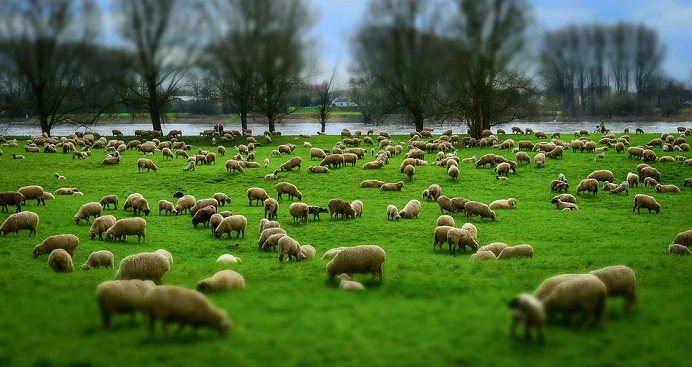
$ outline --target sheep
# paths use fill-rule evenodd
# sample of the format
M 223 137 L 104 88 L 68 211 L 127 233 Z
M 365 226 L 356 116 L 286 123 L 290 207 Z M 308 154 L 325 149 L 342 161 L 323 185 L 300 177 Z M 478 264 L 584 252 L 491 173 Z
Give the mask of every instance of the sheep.
M 216 192 L 218 193 L 214 193 L 212 197 L 218 201 L 219 206 L 224 206 L 227 202 L 227 204 L 231 204 L 231 200 L 228 195 L 224 194 L 226 193 Z
M 454 218 L 448 215 L 440 215 L 437 220 L 437 226 L 449 226 L 454 227 L 455 223 Z
M 551 183 L 551 191 L 555 191 L 559 192 L 564 190 L 565 192 L 569 189 L 569 184 L 566 182 L 558 180 L 552 180 Z
M 302 260 L 313 260 L 316 254 L 316 249 L 311 245 L 301 245 L 300 247 L 300 251 L 299 258 Z
M 111 241 L 115 239 L 126 241 L 128 235 L 138 235 L 138 242 L 146 237 L 146 220 L 138 217 L 136 218 L 126 218 L 118 220 L 109 228 L 106 231 L 106 240 Z
M 495 256 L 499 256 L 504 249 L 508 247 L 508 245 L 502 242 L 494 242 L 487 245 L 483 246 L 478 249 L 478 252 L 484 251 L 488 251 L 492 252 Z
M 599 181 L 606 181 L 613 182 L 614 180 L 614 176 L 612 172 L 608 170 L 596 170 L 587 176 L 588 179 L 595 179 Z
M 600 153 L 595 155 L 593 160 L 594 162 L 599 161 L 604 161 L 605 159 L 605 153 Z
M 661 208 L 659 203 L 651 196 L 643 194 L 638 194 L 634 196 L 634 201 L 633 212 L 637 209 L 637 213 L 640 213 L 640 209 L 643 208 L 648 209 L 649 213 L 653 210 L 658 214 Z
M 110 209 L 110 205 L 112 204 L 114 205 L 114 209 L 117 210 L 118 200 L 118 199 L 117 195 L 105 195 L 107 196 L 103 196 L 99 202 L 101 204 L 102 208 L 106 208 Z
M 245 288 L 245 281 L 242 275 L 232 270 L 222 270 L 215 273 L 212 277 L 201 280 L 197 283 L 196 290 L 202 293 L 209 293 L 241 288 Z
M 287 235 L 285 232 L 283 233 L 279 233 L 273 234 L 267 237 L 262 246 L 262 250 L 269 251 L 273 249 L 278 249 L 279 244 L 279 240 L 283 237 Z
M 538 153 L 534 158 L 534 162 L 537 168 L 541 168 L 544 167 L 545 158 L 545 154 L 543 153 Z
M 626 181 L 624 181 L 614 189 L 610 190 L 609 193 L 614 194 L 618 194 L 624 191 L 625 191 L 627 196 L 629 193 L 629 183 Z
M 363 205 L 362 201 L 358 200 L 354 200 L 351 204 L 352 209 L 355 211 L 355 216 L 358 217 L 362 217 Z
M 491 251 L 484 250 L 482 251 L 479 249 L 478 251 L 470 256 L 470 261 L 490 260 L 494 260 L 497 259 L 496 255 Z
M 89 234 L 91 239 L 95 239 L 96 235 L 98 235 L 100 241 L 102 238 L 102 234 L 107 231 L 110 227 L 114 225 L 117 219 L 112 215 L 105 215 L 94 219 L 89 230 Z
M 156 321 L 160 320 L 164 334 L 168 338 L 167 324 L 171 322 L 180 323 L 179 329 L 189 324 L 195 330 L 199 327 L 206 327 L 217 330 L 222 336 L 226 336 L 231 327 L 231 323 L 224 310 L 216 307 L 200 292 L 173 285 L 164 285 L 149 290 L 144 297 L 143 304 L 149 315 L 149 332 L 153 334 Z
M 55 200 L 55 199 L 54 195 L 49 192 L 45 191 L 44 192 L 42 198 L 44 200 Z
M 29 211 L 20 212 L 11 214 L 0 226 L 0 236 L 3 236 L 9 233 L 14 232 L 17 236 L 20 229 L 28 229 L 29 233 L 28 236 L 34 235 L 35 238 L 39 221 L 39 217 L 36 213 Z
M 40 186 L 36 185 L 31 185 L 29 186 L 22 187 L 17 190 L 17 192 L 21 193 L 24 197 L 22 204 L 26 204 L 26 200 L 35 199 L 37 200 L 37 205 L 43 204 L 45 207 L 45 202 L 43 198 L 44 189 Z
M 61 248 L 58 248 L 51 251 L 48 258 L 48 262 L 49 266 L 53 271 L 58 272 L 72 272 L 74 269 L 73 263 L 71 255 Z
M 270 220 L 279 218 L 278 217 L 278 209 L 279 205 L 278 201 L 272 198 L 268 198 L 263 201 L 264 212 L 264 218 Z
M 684 231 L 677 234 L 672 243 L 677 244 L 688 247 L 692 246 L 692 229 L 686 231 Z
M 22 201 L 24 201 L 24 197 L 21 193 L 13 191 L 7 191 L 5 192 L 0 192 L 0 206 L 2 206 L 2 211 L 8 211 L 7 206 L 10 205 L 15 205 L 16 209 L 15 213 L 21 212 Z
M 432 201 L 437 201 L 437 199 L 441 194 L 442 188 L 437 184 L 431 184 L 423 193 L 423 198 L 427 201 L 434 200 Z
M 317 158 L 322 159 L 326 158 L 326 154 L 324 150 L 323 149 L 315 148 L 311 148 L 310 151 L 310 160 L 314 159 L 312 158 Z
M 452 165 L 448 168 L 447 173 L 450 177 L 453 180 L 457 180 L 459 175 L 459 171 L 458 167 Z
M 247 194 L 249 201 L 249 206 L 252 206 L 253 199 L 257 205 L 260 201 L 265 202 L 263 201 L 270 197 L 269 196 L 265 190 L 261 188 L 252 187 L 247 190 Z
M 308 222 L 309 210 L 308 205 L 304 203 L 291 203 L 289 207 L 289 212 L 293 219 L 294 224 L 297 218 L 300 224 L 304 221 L 307 223 Z
M 495 212 L 490 209 L 486 204 L 475 201 L 469 201 L 464 204 L 464 209 L 466 216 L 467 221 L 470 221 L 470 217 L 475 215 L 479 215 L 482 223 L 484 218 L 489 218 L 495 221 L 496 217 Z
M 217 210 L 215 206 L 209 205 L 196 211 L 192 219 L 192 225 L 196 228 L 199 223 L 202 223 L 205 228 L 209 223 L 212 215 L 215 214 Z
M 489 204 L 489 209 L 508 209 L 512 208 L 516 205 L 516 201 L 517 202 L 515 198 L 510 198 L 506 199 L 496 200 Z
M 290 183 L 286 182 L 280 182 L 275 185 L 278 195 L 277 196 L 278 199 L 282 199 L 282 194 L 284 193 L 288 194 L 289 201 L 290 199 L 291 201 L 294 196 L 299 200 L 302 200 L 302 193 L 298 190 L 296 186 Z
M 183 213 L 193 207 L 196 203 L 196 199 L 194 196 L 190 195 L 183 195 L 183 196 L 179 198 L 176 204 L 175 208 L 178 214 Z
M 626 179 L 630 187 L 634 186 L 638 186 L 639 181 L 639 177 L 638 175 L 628 171 Z
M 596 316 L 600 318 L 602 325 L 605 326 L 607 305 L 607 289 L 604 283 L 594 275 L 588 274 L 580 274 L 571 279 L 563 282 L 557 285 L 547 297 L 543 301 L 545 311 L 548 316 L 559 313 L 571 314 L 580 312 L 584 314 L 584 320 L 583 327 L 588 327 Z
M 581 180 L 577 187 L 577 194 L 578 194 L 583 191 L 585 191 L 593 193 L 593 195 L 596 195 L 598 191 L 598 180 L 597 180 L 593 178 L 589 178 Z
M 195 215 L 197 211 L 201 209 L 211 205 L 218 209 L 219 205 L 217 200 L 213 198 L 209 198 L 205 199 L 201 199 L 195 202 L 195 204 L 189 209 L 191 216 Z
M 330 214 L 330 220 L 332 220 L 334 216 L 338 219 L 339 214 L 341 213 L 342 219 L 353 218 L 355 219 L 356 215 L 355 211 L 347 201 L 340 199 L 335 198 L 328 201 L 328 207 Z
M 101 266 L 108 268 L 113 268 L 114 264 L 114 256 L 112 252 L 105 250 L 99 250 L 91 253 L 85 263 L 81 266 L 82 270 L 97 269 Z
M 345 248 L 338 252 L 334 258 L 326 265 L 326 271 L 330 280 L 339 274 L 345 273 L 352 277 L 353 273 L 363 274 L 368 273 L 372 274 L 373 282 L 377 274 L 381 283 L 383 275 L 382 265 L 386 259 L 385 251 L 380 247 L 376 245 L 360 245 L 358 246 Z
M 131 202 L 131 204 L 133 211 L 135 215 L 139 215 L 140 212 L 143 212 L 147 216 L 150 212 L 150 208 L 148 202 L 145 198 L 140 195 L 139 197 L 134 197 Z
M 263 164 L 263 165 L 265 169 L 269 167 L 270 162 L 268 158 L 265 158 Z
M 692 186 L 692 177 L 688 177 L 683 180 L 683 186 Z
M 282 234 L 286 235 L 286 231 L 284 229 L 277 227 L 273 227 L 269 228 L 265 228 L 260 234 L 260 236 L 258 242 L 258 248 L 263 249 L 267 239 L 273 235 L 278 234 Z
M 153 281 L 157 285 L 161 284 L 162 279 L 171 266 L 171 262 L 164 254 L 156 252 L 142 252 L 126 256 L 121 261 L 115 276 L 116 280 L 136 279 Z
M 355 291 L 365 290 L 365 287 L 360 283 L 356 281 L 353 281 L 351 277 L 347 274 L 343 273 L 337 277 L 341 279 L 338 288 L 346 290 Z
M 399 181 L 395 183 L 385 183 L 380 186 L 380 190 L 383 191 L 401 191 L 404 185 L 404 181 Z
M 224 218 L 215 230 L 215 234 L 217 238 L 220 238 L 222 234 L 226 233 L 229 239 L 232 231 L 236 231 L 236 239 L 242 234 L 242 238 L 244 238 L 244 235 L 247 224 L 247 220 L 245 216 L 241 215 L 234 215 L 229 217 Z
M 527 341 L 531 341 L 531 329 L 536 329 L 537 337 L 541 343 L 544 341 L 543 328 L 545 320 L 545 311 L 542 303 L 535 297 L 529 294 L 519 294 L 512 299 L 509 303 L 509 307 L 512 311 L 512 318 L 510 328 L 510 335 L 515 338 L 517 324 L 524 324 L 524 334 Z
M 146 168 L 148 173 L 151 170 L 155 171 L 159 170 L 155 163 L 149 159 L 145 158 L 140 158 L 137 160 L 138 172 L 140 173 L 142 172 L 144 168 Z
M 167 200 L 163 199 L 164 200 L 159 200 L 158 205 L 158 212 L 160 216 L 162 212 L 167 212 L 168 214 L 177 215 L 177 211 L 173 203 Z
M 89 225 L 90 223 L 89 217 L 93 216 L 96 218 L 100 216 L 102 211 L 102 205 L 98 202 L 91 202 L 89 203 L 83 204 L 75 215 L 74 218 L 75 223 L 78 224 L 81 220 L 85 220 Z
M 394 220 L 399 221 L 401 217 L 399 214 L 399 211 L 397 207 L 393 205 L 388 205 L 387 210 L 386 208 L 387 215 L 387 219 L 390 220 Z
M 600 279 L 606 285 L 608 297 L 622 296 L 625 300 L 624 309 L 627 313 L 637 301 L 636 275 L 634 271 L 629 267 L 622 265 L 618 265 L 614 266 L 610 266 L 588 272 L 589 274 L 594 275 Z
M 674 244 L 669 245 L 668 250 L 669 254 L 688 256 L 692 255 L 692 251 L 687 247 L 679 244 L 674 243 Z
M 296 167 L 301 168 L 302 159 L 299 157 L 294 157 L 284 163 L 280 166 L 281 171 L 285 171 L 283 170 L 290 171 Z
M 407 203 L 401 211 L 399 211 L 399 216 L 402 218 L 407 219 L 418 218 L 418 214 L 420 213 L 421 207 L 420 201 L 413 199 Z
M 371 188 L 369 187 L 379 188 L 386 183 L 382 182 L 384 181 L 374 180 L 365 180 L 361 182 L 359 186 L 362 188 Z
M 60 174 L 56 172 L 55 174 L 54 172 L 54 177 L 58 180 L 65 180 L 66 178 L 65 176 L 61 175 Z
M 523 245 L 509 246 L 502 250 L 498 256 L 498 259 L 507 259 L 519 257 L 533 257 L 534 252 L 532 246 L 525 244 L 521 244 Z
M 75 194 L 80 191 L 76 188 L 58 188 L 54 193 L 54 195 L 75 195 Z
M 99 284 L 97 288 L 97 300 L 100 309 L 104 327 L 106 328 L 110 327 L 112 315 L 119 313 L 129 313 L 133 316 L 136 311 L 144 311 L 143 299 L 147 291 L 155 287 L 155 283 L 149 280 L 129 279 L 131 280 L 122 280 L 106 281 Z
M 39 256 L 43 254 L 49 254 L 53 250 L 58 249 L 62 249 L 66 251 L 72 257 L 76 248 L 79 244 L 79 238 L 72 234 L 61 234 L 59 235 L 52 235 L 48 237 L 34 247 L 32 252 L 33 258 L 37 258 Z
M 288 261 L 292 258 L 296 261 L 302 260 L 300 253 L 300 244 L 294 239 L 288 236 L 282 236 L 278 241 L 279 262 L 283 262 L 284 256 L 288 256 Z
M 680 189 L 676 186 L 671 184 L 661 185 L 662 184 L 658 184 L 654 187 L 657 192 L 666 193 L 670 192 L 679 193 Z
M 451 228 L 447 233 L 447 241 L 449 246 L 450 254 L 454 254 L 457 247 L 461 249 L 465 252 L 468 245 L 472 250 L 476 251 L 478 247 L 478 243 L 476 239 L 474 239 L 471 233 L 465 229 L 455 228 Z
M 437 246 L 439 245 L 441 251 L 442 250 L 442 246 L 447 240 L 448 236 L 448 232 L 455 228 L 451 226 L 437 226 L 434 231 L 433 252 L 435 251 Z M 452 249 L 450 245 L 450 254 L 452 253 Z
M 661 179 L 661 175 L 659 171 L 656 169 L 652 167 L 644 167 L 640 172 L 640 177 L 645 177 L 643 178 L 651 177 L 655 179 Z
M 619 186 L 616 184 L 608 182 L 610 181 L 605 181 L 602 187 L 603 190 L 607 190 L 608 191 L 616 189 Z
M 321 258 L 322 260 L 329 259 L 333 258 L 339 252 L 348 247 L 337 247 L 335 248 L 334 248 L 327 250 Z
M 542 301 L 548 297 L 556 286 L 566 281 L 577 278 L 581 275 L 579 274 L 561 274 L 545 279 L 533 293 L 533 296 Z
M 570 202 L 566 202 L 562 201 L 559 197 L 556 197 L 552 199 L 551 203 L 556 205 L 557 210 L 578 210 L 578 206 L 575 204 Z
M 241 259 L 238 257 L 234 256 L 230 254 L 223 254 L 221 255 L 220 255 L 216 262 L 219 263 L 242 263 Z
M 658 183 L 655 178 L 651 177 L 645 177 L 644 179 L 644 183 L 645 187 L 654 187 L 659 184 Z
M 243 168 L 239 161 L 234 159 L 230 159 L 225 162 L 225 167 L 229 174 L 233 171 L 237 171 L 241 173 L 243 173 Z
M 323 207 L 321 207 L 313 205 L 308 205 L 308 214 L 312 214 L 313 216 L 313 221 L 316 220 L 320 221 L 320 217 L 319 214 L 322 213 L 328 213 L 330 209 Z

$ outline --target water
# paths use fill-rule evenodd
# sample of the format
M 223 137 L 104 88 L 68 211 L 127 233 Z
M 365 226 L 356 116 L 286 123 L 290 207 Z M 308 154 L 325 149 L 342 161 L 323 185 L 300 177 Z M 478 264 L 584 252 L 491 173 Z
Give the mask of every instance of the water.
M 494 133 L 499 127 L 511 135 L 511 127 L 516 126 L 524 130 L 528 128 L 548 134 L 559 132 L 563 134 L 570 134 L 583 128 L 592 133 L 599 123 L 594 121 L 579 122 L 514 122 L 497 125 L 491 128 Z M 407 134 L 415 129 L 412 123 L 394 123 L 368 124 L 348 122 L 326 122 L 326 133 L 332 135 L 339 135 L 342 129 L 346 128 L 353 132 L 360 130 L 365 134 L 369 129 L 373 129 L 376 134 L 383 130 L 393 134 Z M 692 127 L 692 122 L 675 122 L 638 121 L 634 122 L 610 122 L 606 124 L 606 128 L 615 133 L 622 133 L 626 127 L 634 134 L 635 128 L 641 128 L 648 133 L 676 133 L 678 126 Z M 111 136 L 111 129 L 118 129 L 126 135 L 133 135 L 136 129 L 151 130 L 151 123 L 104 123 L 91 126 L 90 130 L 95 131 L 105 136 Z M 315 134 L 320 130 L 320 124 L 315 122 L 292 122 L 276 123 L 276 129 L 284 135 Z M 37 124 L 30 124 L 18 122 L 11 123 L 0 123 L 0 135 L 13 136 L 22 136 L 39 135 L 41 131 Z M 213 123 L 174 123 L 163 124 L 164 135 L 173 129 L 181 130 L 184 136 L 197 135 L 205 129 L 213 129 Z M 451 128 L 455 134 L 467 134 L 467 127 L 462 123 L 447 123 L 431 125 L 437 133 Z M 51 136 L 66 136 L 76 131 L 84 131 L 85 128 L 72 125 L 58 125 L 52 129 Z M 267 128 L 267 124 L 249 123 L 248 128 L 252 129 L 254 135 L 261 135 Z M 224 124 L 224 130 L 240 130 L 240 124 Z

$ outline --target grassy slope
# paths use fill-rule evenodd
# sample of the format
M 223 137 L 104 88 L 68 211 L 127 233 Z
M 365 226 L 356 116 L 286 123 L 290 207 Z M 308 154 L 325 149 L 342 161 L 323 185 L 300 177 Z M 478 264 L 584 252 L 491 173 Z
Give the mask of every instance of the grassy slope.
M 592 163 L 593 154 L 566 152 L 563 160 L 547 160 L 545 168 L 522 167 L 506 181 L 495 181 L 493 171 L 462 164 L 459 182 L 451 182 L 441 167 L 418 167 L 416 177 L 399 193 L 357 188 L 360 180 L 374 178 L 389 181 L 405 180 L 396 157 L 383 170 L 369 171 L 348 167 L 323 175 L 308 174 L 309 154 L 301 139 L 280 137 L 257 151 L 260 162 L 279 143 L 294 142 L 304 163 L 302 170 L 279 174 L 281 179 L 297 184 L 307 203 L 325 206 L 330 198 L 364 201 L 364 218 L 346 221 L 338 220 L 293 224 L 288 213 L 288 200 L 280 202 L 279 220 L 289 234 L 303 244 L 313 244 L 319 251 L 314 261 L 279 264 L 276 254 L 257 251 L 257 222 L 263 217 L 262 207 L 249 206 L 244 192 L 251 186 L 263 187 L 275 198 L 274 182 L 263 181 L 264 169 L 229 175 L 223 168 L 224 157 L 216 165 L 198 166 L 194 172 L 183 172 L 184 161 L 154 157 L 159 172 L 136 173 L 137 152 L 127 151 L 120 166 L 102 166 L 100 151 L 87 160 L 72 160 L 70 155 L 25 153 L 27 160 L 11 160 L 11 153 L 22 153 L 23 149 L 3 147 L 4 155 L 0 158 L 1 192 L 36 183 L 51 192 L 60 187 L 79 187 L 84 197 L 59 197 L 41 207 L 29 202 L 23 209 L 36 211 L 41 218 L 37 238 L 27 238 L 26 231 L 0 238 L 2 306 L 0 310 L 0 365 L 203 365 L 207 364 L 268 365 L 494 365 L 678 365 L 689 357 L 677 341 L 686 340 L 692 321 L 685 317 L 690 300 L 687 276 L 692 270 L 692 259 L 669 256 L 666 248 L 676 233 L 692 227 L 692 190 L 681 182 L 692 174 L 690 167 L 671 163 L 653 163 L 663 174 L 662 183 L 675 183 L 684 190 L 679 194 L 657 194 L 641 185 L 626 196 L 600 193 L 594 197 L 578 195 L 579 212 L 558 212 L 550 203 L 549 182 L 563 171 L 574 189 L 579 180 L 595 169 L 611 169 L 620 181 L 640 163 L 608 151 L 605 163 Z M 74 233 L 82 240 L 74 256 L 77 268 L 93 250 L 110 249 L 118 261 L 128 254 L 166 247 L 176 260 L 163 282 L 190 287 L 224 267 L 214 263 L 219 254 L 229 252 L 242 258 L 244 263 L 231 266 L 246 278 L 246 290 L 210 295 L 214 303 L 227 310 L 235 325 L 227 339 L 203 328 L 195 336 L 188 330 L 168 341 L 159 328 L 151 339 L 140 314 L 133 324 L 125 317 L 116 317 L 113 330 L 103 330 L 95 298 L 95 286 L 114 277 L 115 268 L 56 275 L 46 266 L 47 256 L 32 260 L 31 248 L 50 234 Z M 637 271 L 641 303 L 629 314 L 622 314 L 622 299 L 610 301 L 607 329 L 574 330 L 557 322 L 547 326 L 545 346 L 508 338 L 509 311 L 505 305 L 516 293 L 532 291 L 544 278 L 560 273 L 583 272 L 612 264 L 626 264 Z M 206 227 L 193 228 L 189 215 L 169 216 L 148 215 L 146 242 L 112 243 L 88 239 L 88 224 L 76 225 L 72 219 L 80 205 L 114 193 L 122 199 L 118 210 L 104 211 L 123 219 L 134 214 L 121 208 L 128 193 L 141 192 L 154 208 L 159 199 L 170 199 L 176 189 L 201 199 L 223 190 L 234 200 L 226 209 L 249 218 L 245 239 L 215 239 Z M 392 203 L 401 209 L 410 198 L 418 198 L 431 183 L 440 183 L 446 196 L 460 196 L 488 203 L 499 198 L 516 197 L 517 208 L 497 212 L 497 222 L 477 222 L 480 243 L 503 241 L 511 245 L 529 243 L 535 248 L 535 258 L 470 264 L 467 254 L 453 256 L 432 252 L 432 235 L 439 212 L 437 203 L 425 202 L 419 219 L 386 222 L 385 207 Z M 331 247 L 375 243 L 387 250 L 384 283 L 368 283 L 369 276 L 356 276 L 369 290 L 361 294 L 342 292 L 326 281 L 322 253 Z M 661 214 L 632 214 L 632 200 L 635 193 L 651 193 L 662 204 Z M 330 148 L 339 137 L 323 136 L 307 139 L 315 146 Z M 479 156 L 491 150 L 463 149 L 459 156 Z M 209 139 L 193 138 L 194 147 L 212 149 Z M 643 144 L 655 135 L 632 136 L 632 145 Z M 289 158 L 271 158 L 271 171 Z M 52 176 L 55 171 L 69 178 L 58 183 Z M 506 157 L 513 157 L 510 151 L 493 151 Z M 240 247 L 227 250 L 226 246 L 239 242 Z M 457 227 L 466 221 L 457 215 Z

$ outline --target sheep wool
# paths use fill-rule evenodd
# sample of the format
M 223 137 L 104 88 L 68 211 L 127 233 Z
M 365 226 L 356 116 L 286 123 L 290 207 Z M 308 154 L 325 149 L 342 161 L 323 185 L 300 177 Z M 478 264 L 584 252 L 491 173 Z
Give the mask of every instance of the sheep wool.
M 232 270 L 221 270 L 213 275 L 211 278 L 207 278 L 199 281 L 196 288 L 198 292 L 206 293 L 217 292 L 241 288 L 245 288 L 245 281 L 242 275 Z
M 94 219 L 89 230 L 89 234 L 91 239 L 95 239 L 97 234 L 100 240 L 102 240 L 102 234 L 115 224 L 116 220 L 115 216 L 111 215 L 103 215 Z
M 96 291 L 97 295 L 97 300 L 101 313 L 103 324 L 105 328 L 110 327 L 112 316 L 116 314 L 124 313 L 133 315 L 138 311 L 144 311 L 144 297 L 148 290 L 153 289 L 156 285 L 150 280 L 129 279 L 131 280 L 122 280 L 106 281 L 99 284 Z
M 278 241 L 279 262 L 283 262 L 284 256 L 288 256 L 288 261 L 292 258 L 296 261 L 302 260 L 300 253 L 300 244 L 294 239 L 288 236 L 282 236 Z
M 332 259 L 338 253 L 342 250 L 348 247 L 335 247 L 337 248 L 333 248 L 326 251 L 321 258 L 323 260 L 328 259 Z
M 338 287 L 340 289 L 351 291 L 358 291 L 365 290 L 365 287 L 360 283 L 356 281 L 353 281 L 351 277 L 347 274 L 343 273 L 338 277 L 341 279 L 340 283 Z
M 71 255 L 64 250 L 59 248 L 51 251 L 48 258 L 48 263 L 51 269 L 56 272 L 73 272 L 74 268 Z
M 37 205 L 42 203 L 45 207 L 45 202 L 43 196 L 44 190 L 41 186 L 35 185 L 30 186 L 26 186 L 20 188 L 16 191 L 20 193 L 25 197 L 23 203 L 30 199 L 34 199 L 37 200 Z
M 674 244 L 669 245 L 668 250 L 669 254 L 678 255 L 688 256 L 692 255 L 692 251 L 687 247 L 679 244 L 674 243 Z
M 340 251 L 326 266 L 326 272 L 328 273 L 329 279 L 333 279 L 336 275 L 344 273 L 351 275 L 355 273 L 362 274 L 371 273 L 374 281 L 376 274 L 382 282 L 383 272 L 382 266 L 386 258 L 385 251 L 380 247 L 376 245 L 359 245 L 361 246 L 348 247 Z
M 608 297 L 622 296 L 625 300 L 624 308 L 628 312 L 637 301 L 636 275 L 633 269 L 623 265 L 616 265 L 594 270 L 588 273 L 599 278 L 606 286 L 608 293 Z
M 521 257 L 528 257 L 532 258 L 534 253 L 533 249 L 530 245 L 526 244 L 511 246 L 504 249 L 502 251 L 498 256 L 498 259 L 507 259 Z
M 420 201 L 416 200 L 417 199 L 413 199 L 409 201 L 399 213 L 399 217 L 406 219 L 418 218 L 418 214 L 419 214 L 421 210 L 421 206 Z
M 131 279 L 152 280 L 156 285 L 160 284 L 163 277 L 170 268 L 170 261 L 163 254 L 152 252 L 143 252 L 130 255 L 122 259 L 119 268 L 116 273 L 115 280 Z
M 50 254 L 53 250 L 58 249 L 62 249 L 66 251 L 72 257 L 76 248 L 79 244 L 79 238 L 72 234 L 60 234 L 50 236 L 45 239 L 39 244 L 34 247 L 33 252 L 33 257 L 36 258 L 43 254 Z
M 0 237 L 12 232 L 18 235 L 19 230 L 24 229 L 29 229 L 29 236 L 34 235 L 35 237 L 39 221 L 39 217 L 36 213 L 29 211 L 24 211 L 22 212 L 14 213 L 7 217 L 0 227 Z
M 82 270 L 97 269 L 102 266 L 106 268 L 114 268 L 114 256 L 112 252 L 105 250 L 99 250 L 91 253 L 85 263 L 81 266 Z
M 497 259 L 496 255 L 491 251 L 482 251 L 480 250 L 470 256 L 470 261 L 490 260 L 494 260 Z
M 219 263 L 242 263 L 241 259 L 238 257 L 234 256 L 230 254 L 223 254 L 221 255 L 220 255 L 216 262 Z
M 661 208 L 659 203 L 651 196 L 643 194 L 637 194 L 634 198 L 634 204 L 632 212 L 634 213 L 635 209 L 639 214 L 641 208 L 649 209 L 648 210 L 650 214 L 653 209 L 658 214 Z
M 179 323 L 181 328 L 188 325 L 195 329 L 199 327 L 207 327 L 218 331 L 222 336 L 226 335 L 231 327 L 231 322 L 224 310 L 216 307 L 200 292 L 173 285 L 164 285 L 150 289 L 144 296 L 143 304 L 150 317 L 150 333 L 153 333 L 156 321 L 161 322 L 165 336 L 168 337 L 167 324 L 171 322 Z
M 470 221 L 471 216 L 479 215 L 482 223 L 484 218 L 489 218 L 495 221 L 496 217 L 495 212 L 490 209 L 486 204 L 475 201 L 469 201 L 464 204 L 464 209 L 466 216 L 467 221 Z
M 75 215 L 74 218 L 75 223 L 78 224 L 81 220 L 85 220 L 89 225 L 90 223 L 89 217 L 93 216 L 96 218 L 100 216 L 102 212 L 102 205 L 98 202 L 88 202 L 90 203 L 83 204 Z
M 316 250 L 314 246 L 310 245 L 301 245 L 300 248 L 300 258 L 304 260 L 313 260 L 316 254 Z
M 500 254 L 504 249 L 508 247 L 508 245 L 502 242 L 493 242 L 491 243 L 483 246 L 478 249 L 479 253 L 481 251 L 489 251 L 493 252 L 496 257 L 500 255 Z
M 688 247 L 692 246 L 692 229 L 691 229 L 684 231 L 677 234 L 672 243 L 677 244 L 679 244 L 683 246 Z
M 234 215 L 224 218 L 215 230 L 215 234 L 217 238 L 220 238 L 222 234 L 226 233 L 229 239 L 232 231 L 236 231 L 236 239 L 242 234 L 242 238 L 244 238 L 244 235 L 247 224 L 247 220 L 245 216 L 239 215 Z
M 454 227 L 455 225 L 455 221 L 453 217 L 449 215 L 440 215 L 437 220 L 437 226 L 450 226 Z
M 589 274 L 580 274 L 571 279 L 563 282 L 557 285 L 553 290 L 543 301 L 545 311 L 548 316 L 560 313 L 568 314 L 579 313 L 584 314 L 584 320 L 583 327 L 587 327 L 593 322 L 594 318 L 600 319 L 602 326 L 605 326 L 607 314 L 607 289 L 604 283 L 600 279 L 593 275 Z
M 579 274 L 561 274 L 545 279 L 533 293 L 533 296 L 542 301 L 550 295 L 555 287 L 560 284 L 564 282 L 575 278 L 579 276 Z
M 106 231 L 106 240 L 111 241 L 117 239 L 122 241 L 126 241 L 128 235 L 138 235 L 138 243 L 141 240 L 146 238 L 146 220 L 138 217 L 136 218 L 126 218 L 118 220 L 109 228 Z
M 543 328 L 545 320 L 545 313 L 543 305 L 537 298 L 529 294 L 519 294 L 510 301 L 509 307 L 512 311 L 512 317 L 510 329 L 510 333 L 513 338 L 516 334 L 516 329 L 517 325 L 522 324 L 524 325 L 524 334 L 527 341 L 531 340 L 531 330 L 535 328 L 539 342 L 543 342 L 544 338 L 543 332 Z

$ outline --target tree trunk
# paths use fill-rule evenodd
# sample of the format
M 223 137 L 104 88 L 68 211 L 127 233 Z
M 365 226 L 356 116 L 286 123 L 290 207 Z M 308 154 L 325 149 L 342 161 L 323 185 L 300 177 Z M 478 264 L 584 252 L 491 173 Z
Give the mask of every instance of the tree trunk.
M 40 125 L 42 133 L 46 133 L 49 137 L 50 135 L 50 133 L 51 127 L 48 121 L 48 116 L 41 115 L 40 118 Z
M 270 133 L 275 131 L 275 116 L 272 114 L 268 114 L 270 115 L 267 115 L 268 121 L 268 125 Z
M 241 122 L 241 126 L 242 130 L 248 129 L 247 128 L 247 113 L 245 112 L 241 112 L 240 115 Z
M 322 133 L 326 132 L 326 121 L 321 121 L 320 123 L 321 127 L 321 131 Z

